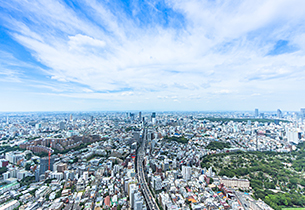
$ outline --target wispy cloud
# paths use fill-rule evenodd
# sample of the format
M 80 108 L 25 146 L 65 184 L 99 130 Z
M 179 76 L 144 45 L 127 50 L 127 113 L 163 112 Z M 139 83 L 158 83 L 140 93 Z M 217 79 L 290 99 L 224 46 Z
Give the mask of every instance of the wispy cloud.
M 289 84 L 295 79 L 305 78 L 305 65 L 304 42 L 305 2 L 301 0 L 233 1 L 215 1 L 179 0 L 135 2 L 129 4 L 123 1 L 100 2 L 93 0 L 78 2 L 72 7 L 60 0 L 46 0 L 29 2 L 13 0 L 0 3 L 2 16 L 0 20 L 6 31 L 16 41 L 27 48 L 33 57 L 45 66 L 41 71 L 46 80 L 50 80 L 54 85 L 35 84 L 31 87 L 48 90 L 46 94 L 53 94 L 63 97 L 98 99 L 128 101 L 128 97 L 144 101 L 146 97 L 165 101 L 182 100 L 206 100 L 213 101 L 213 95 L 234 95 L 232 103 L 258 92 L 263 94 L 263 88 L 282 89 L 281 83 Z M 64 94 L 55 84 L 70 86 L 73 88 L 64 87 Z M 175 94 L 178 98 L 172 99 Z M 294 87 L 295 83 L 289 87 Z

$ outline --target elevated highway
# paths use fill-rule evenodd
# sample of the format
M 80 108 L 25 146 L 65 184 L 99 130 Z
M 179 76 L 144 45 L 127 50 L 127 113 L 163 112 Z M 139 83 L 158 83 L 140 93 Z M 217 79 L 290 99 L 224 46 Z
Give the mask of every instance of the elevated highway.
M 136 158 L 137 164 L 136 168 L 137 170 L 137 175 L 140 186 L 149 210 L 160 210 L 153 195 L 152 195 L 151 191 L 150 191 L 145 178 L 144 169 L 143 163 L 145 154 L 145 148 L 147 139 L 147 131 L 144 127 L 144 129 L 142 137 L 142 142 L 140 148 L 138 149 Z

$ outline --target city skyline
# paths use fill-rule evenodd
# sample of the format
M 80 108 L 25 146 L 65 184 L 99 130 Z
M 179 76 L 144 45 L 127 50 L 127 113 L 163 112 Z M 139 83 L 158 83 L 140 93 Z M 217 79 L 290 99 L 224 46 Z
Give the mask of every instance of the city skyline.
M 0 96 L 2 100 L 0 112 L 29 111 L 122 111 L 126 110 L 185 111 L 231 111 L 235 110 L 250 111 L 256 109 L 270 111 L 283 110 L 299 111 L 305 105 L 303 82 L 305 78 L 305 26 L 305 2 L 300 0 L 286 1 L 200 1 L 147 1 L 143 2 L 129 1 L 64 1 L 48 0 L 27 2 L 17 1 L 0 2 Z

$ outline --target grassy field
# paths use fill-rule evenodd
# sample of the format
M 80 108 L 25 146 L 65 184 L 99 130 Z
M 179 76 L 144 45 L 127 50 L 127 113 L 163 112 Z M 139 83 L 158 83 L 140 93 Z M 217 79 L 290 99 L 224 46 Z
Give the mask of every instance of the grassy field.
M 282 208 L 282 210 L 305 210 L 305 208 Z

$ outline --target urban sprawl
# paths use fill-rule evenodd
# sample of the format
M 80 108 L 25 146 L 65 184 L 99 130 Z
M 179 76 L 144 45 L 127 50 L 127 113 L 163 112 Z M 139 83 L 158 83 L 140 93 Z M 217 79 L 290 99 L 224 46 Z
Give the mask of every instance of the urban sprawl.
M 23 209 L 29 210 L 40 209 L 94 209 L 175 210 L 249 209 L 258 210 L 279 209 L 283 207 L 301 207 L 305 205 L 303 168 L 294 162 L 299 160 L 295 154 L 299 154 L 303 148 L 305 108 L 298 112 L 287 112 L 281 111 L 260 113 L 257 109 L 252 112 L 145 112 L 63 113 L 0 113 L 0 210 Z M 281 169 L 287 172 L 286 180 L 272 178 L 266 169 L 260 169 L 259 165 L 264 161 L 271 165 L 275 160 L 271 157 L 279 157 Z M 287 199 L 281 204 L 271 199 L 288 194 L 296 194 L 299 200 Z M 290 173 L 296 176 L 290 177 Z

